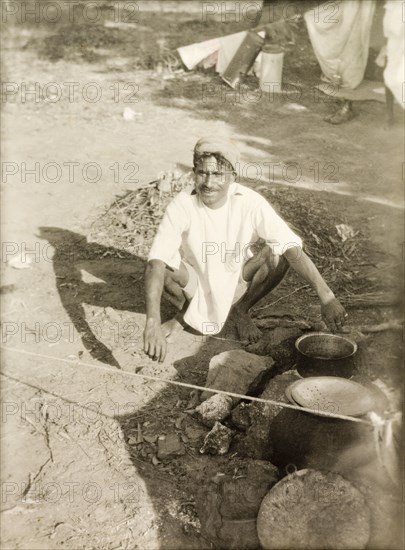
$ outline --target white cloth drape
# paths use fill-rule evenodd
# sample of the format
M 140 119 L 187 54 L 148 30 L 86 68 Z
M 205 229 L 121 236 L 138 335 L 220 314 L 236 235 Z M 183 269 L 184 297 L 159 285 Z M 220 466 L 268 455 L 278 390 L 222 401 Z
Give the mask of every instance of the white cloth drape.
M 405 11 L 405 3 L 396 1 L 390 0 L 385 3 L 385 13 L 383 22 L 384 34 L 387 39 L 387 64 L 384 73 L 384 80 L 386 85 L 392 92 L 395 98 L 404 110 L 405 107 L 404 87 L 405 73 L 404 50 L 405 35 L 404 31 L 405 27 L 404 19 Z
M 376 5 L 376 0 L 342 0 L 321 5 L 315 10 L 310 10 L 304 15 L 313 49 L 323 72 L 324 76 L 331 81 L 335 81 L 334 76 L 339 75 L 341 80 L 339 85 L 344 88 L 354 89 L 360 84 L 363 78 L 368 58 L 371 26 Z

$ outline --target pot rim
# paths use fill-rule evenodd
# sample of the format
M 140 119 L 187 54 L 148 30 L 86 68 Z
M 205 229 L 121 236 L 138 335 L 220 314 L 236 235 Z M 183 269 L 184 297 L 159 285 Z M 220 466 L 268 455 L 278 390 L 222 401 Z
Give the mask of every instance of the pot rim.
M 326 336 L 330 338 L 338 339 L 343 340 L 350 343 L 353 347 L 353 351 L 349 354 L 344 356 L 332 358 L 326 357 L 321 360 L 328 361 L 335 361 L 348 358 L 354 355 L 357 351 L 358 347 L 356 343 L 351 339 L 345 336 L 339 334 L 335 334 L 324 332 L 312 332 L 301 336 L 295 341 L 295 348 L 301 355 L 305 357 L 314 359 L 314 357 L 303 352 L 299 347 L 301 342 L 306 339 L 313 336 Z

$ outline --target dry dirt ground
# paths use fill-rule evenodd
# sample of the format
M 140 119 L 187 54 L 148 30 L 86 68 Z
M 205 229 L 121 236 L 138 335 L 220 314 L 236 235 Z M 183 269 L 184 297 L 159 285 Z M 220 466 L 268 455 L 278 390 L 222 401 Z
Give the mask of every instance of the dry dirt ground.
M 302 95 L 269 97 L 251 92 L 258 85 L 249 80 L 251 95 L 231 96 L 216 75 L 208 71 L 174 74 L 158 70 L 158 62 L 167 67 L 167 51 L 176 46 L 239 30 L 249 24 L 203 23 L 198 14 L 141 12 L 135 27 L 111 28 L 102 23 L 113 19 L 109 9 L 99 22 L 3 24 L 3 79 L 10 84 L 3 99 L 2 232 L 2 345 L 14 349 L 2 353 L 2 549 L 154 549 L 209 548 L 211 543 L 202 537 L 195 507 L 197 484 L 231 468 L 235 454 L 224 458 L 200 456 L 197 443 L 205 431 L 184 413 L 190 398 L 189 390 L 130 376 L 139 373 L 203 385 L 210 358 L 218 352 L 242 347 L 236 340 L 207 340 L 185 332 L 170 348 L 164 365 L 155 364 L 142 354 L 142 331 L 144 323 L 143 262 L 132 246 L 116 248 L 106 243 L 108 235 L 95 237 L 90 226 L 118 195 L 154 180 L 161 171 L 190 169 L 193 144 L 202 135 L 216 132 L 233 134 L 242 151 L 242 183 L 271 190 L 287 189 L 301 199 L 303 213 L 309 204 L 326 219 L 353 226 L 362 254 L 348 253 L 357 292 L 397 290 L 403 262 L 403 124 L 401 108 L 395 108 L 396 122 L 387 128 L 383 103 L 367 102 L 356 104 L 357 117 L 345 125 L 331 126 L 322 119 L 336 105 L 314 94 L 312 86 L 321 75 L 303 31 L 286 58 L 286 81 L 298 85 Z M 362 368 L 370 379 L 381 378 L 391 389 L 400 386 L 402 333 L 380 333 L 366 340 L 368 362 Z M 156 437 L 175 432 L 181 435 L 185 454 L 166 463 L 156 462 Z M 350 325 L 368 324 L 402 316 L 399 308 L 350 308 Z M 305 317 L 317 317 L 316 298 L 305 289 L 278 304 Z M 324 275 L 345 294 L 339 261 Z M 281 298 L 302 285 L 291 276 L 269 301 Z M 393 522 L 391 548 L 402 545 Z M 298 178 L 285 171 L 292 163 L 301 170 Z M 128 106 L 134 110 L 133 120 L 124 120 L 123 113 Z M 306 111 L 289 110 L 290 102 L 306 106 Z M 25 96 L 24 89 L 36 87 L 36 96 Z M 275 162 L 274 177 L 265 166 Z M 160 51 L 155 38 L 166 39 Z M 387 548 L 381 540 L 370 547 Z M 164 318 L 173 312 L 164 304 Z

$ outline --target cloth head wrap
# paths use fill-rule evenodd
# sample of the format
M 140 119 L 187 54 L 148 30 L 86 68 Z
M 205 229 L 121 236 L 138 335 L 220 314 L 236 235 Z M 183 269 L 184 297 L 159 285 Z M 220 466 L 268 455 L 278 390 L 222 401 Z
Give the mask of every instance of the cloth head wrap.
M 235 171 L 240 156 L 239 151 L 233 143 L 228 139 L 216 136 L 207 136 L 200 139 L 196 144 L 193 152 L 198 155 L 199 154 L 206 153 L 219 154 L 230 163 Z

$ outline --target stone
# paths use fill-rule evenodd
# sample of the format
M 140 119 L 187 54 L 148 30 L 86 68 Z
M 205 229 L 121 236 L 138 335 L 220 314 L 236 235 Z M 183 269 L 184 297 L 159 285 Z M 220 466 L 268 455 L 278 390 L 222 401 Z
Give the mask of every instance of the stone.
M 257 533 L 256 524 L 256 518 L 252 519 L 247 519 L 235 520 L 223 519 L 222 523 L 218 531 L 218 537 L 222 542 L 222 548 L 229 550 L 257 550 L 260 544 Z
M 263 357 L 241 350 L 232 350 L 218 354 L 211 359 L 206 383 L 206 387 L 214 389 L 218 389 L 240 394 L 244 395 L 249 390 L 250 386 L 259 375 L 273 366 L 274 360 L 270 357 Z M 212 398 L 212 393 L 208 392 L 203 392 L 201 396 L 202 400 Z M 233 403 L 236 404 L 239 400 L 235 398 Z
M 218 354 L 211 359 L 206 383 L 206 387 L 239 394 L 244 395 L 254 388 L 257 380 L 262 378 L 264 373 L 268 373 L 274 363 L 272 357 L 262 357 L 240 350 L 232 350 Z M 202 423 L 210 427 L 214 426 L 216 421 L 220 422 L 226 418 L 231 412 L 232 408 L 239 403 L 240 399 L 221 394 L 212 394 L 212 392 L 205 391 L 201 395 L 203 403 L 196 407 L 197 414 Z
M 228 476 L 222 479 L 220 513 L 223 518 L 231 519 L 256 518 L 261 504 L 262 500 L 269 490 L 279 479 L 278 470 L 274 465 L 269 462 L 263 461 L 249 461 L 245 475 L 235 478 Z
M 261 355 L 265 353 L 271 353 L 272 349 L 275 348 L 284 342 L 292 340 L 294 342 L 298 337 L 302 335 L 302 331 L 298 328 L 292 328 L 278 327 L 266 333 L 257 343 L 249 344 L 249 350 L 253 353 L 257 353 Z
M 276 405 L 253 402 L 247 406 L 250 423 L 245 435 L 237 438 L 235 449 L 241 456 L 258 459 L 272 459 L 271 425 L 282 409 Z M 290 403 L 285 395 L 285 391 L 288 386 L 300 378 L 296 371 L 287 371 L 286 373 L 276 376 L 269 381 L 264 392 L 259 396 L 264 399 L 268 399 L 284 403 Z
M 278 470 L 269 462 L 238 459 L 236 466 L 238 473 L 237 477 L 229 473 L 214 477 L 201 485 L 196 496 L 196 509 L 201 525 L 201 534 L 218 548 L 252 550 L 260 547 L 256 529 L 256 518 L 263 498 L 269 490 L 279 479 Z
M 203 445 L 200 450 L 200 454 L 205 454 L 222 455 L 227 453 L 229 449 L 231 442 L 235 432 L 218 422 L 215 422 L 215 424 L 211 431 L 205 437 Z
M 269 318 L 263 318 L 256 321 L 256 325 L 260 328 L 265 330 L 268 329 L 278 330 L 281 328 L 288 329 L 292 329 L 307 330 L 311 329 L 311 324 L 303 320 L 284 320 L 276 319 L 271 317 Z M 288 337 L 283 339 L 289 338 L 291 336 L 286 336 Z
M 158 447 L 157 456 L 159 460 L 163 461 L 167 461 L 182 455 L 185 454 L 185 450 L 184 446 L 181 441 L 179 436 L 175 433 L 170 433 L 165 436 L 159 436 L 157 443 Z
M 304 333 L 298 329 L 286 329 L 282 328 L 264 332 L 262 337 L 258 342 L 248 345 L 246 350 L 260 356 L 266 356 L 270 355 L 276 363 L 273 369 L 278 374 L 285 372 L 293 368 L 296 363 L 297 353 L 295 347 L 295 340 Z
M 268 461 L 260 460 L 247 460 L 247 477 L 252 480 L 262 483 L 266 482 L 271 487 L 279 478 L 279 473 L 278 469 L 275 465 Z
M 216 394 L 211 397 L 199 405 L 195 410 L 200 421 L 205 425 L 212 428 L 216 422 L 220 422 L 228 416 L 232 409 L 233 399 L 229 396 L 220 394 Z
M 231 415 L 232 424 L 239 430 L 246 431 L 250 427 L 251 423 L 249 412 L 249 405 L 244 402 L 240 403 L 232 410 Z
M 183 429 L 185 434 L 189 440 L 191 444 L 198 444 L 202 438 L 206 436 L 208 430 L 200 425 L 196 420 L 189 416 L 188 415 L 183 424 Z

